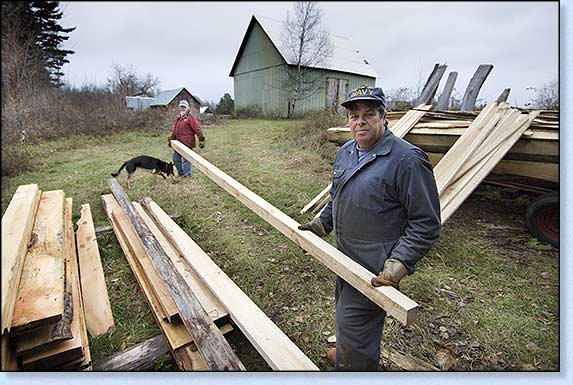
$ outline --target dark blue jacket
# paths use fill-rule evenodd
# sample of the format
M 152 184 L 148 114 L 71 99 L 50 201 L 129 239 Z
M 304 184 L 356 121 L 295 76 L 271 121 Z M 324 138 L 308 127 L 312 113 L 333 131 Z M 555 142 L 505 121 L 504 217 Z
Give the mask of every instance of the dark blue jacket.
M 439 197 L 431 163 L 424 151 L 406 141 L 395 136 L 387 127 L 384 134 L 359 164 L 355 140 L 351 140 L 342 146 L 336 156 L 333 166 L 333 180 L 329 201 L 319 218 L 328 232 L 334 230 L 338 249 L 373 273 L 378 274 L 383 268 L 384 262 L 389 258 L 397 259 L 404 263 L 410 273 L 414 272 L 416 262 L 427 253 L 435 242 L 439 239 L 441 228 Z

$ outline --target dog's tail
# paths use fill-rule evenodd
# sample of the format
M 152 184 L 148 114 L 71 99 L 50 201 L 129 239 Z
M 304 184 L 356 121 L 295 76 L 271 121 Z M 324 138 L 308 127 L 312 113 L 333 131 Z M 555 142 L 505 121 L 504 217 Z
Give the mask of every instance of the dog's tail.
M 124 168 L 125 167 L 127 162 L 124 162 L 116 173 L 111 173 L 111 176 L 116 177 L 117 177 Z

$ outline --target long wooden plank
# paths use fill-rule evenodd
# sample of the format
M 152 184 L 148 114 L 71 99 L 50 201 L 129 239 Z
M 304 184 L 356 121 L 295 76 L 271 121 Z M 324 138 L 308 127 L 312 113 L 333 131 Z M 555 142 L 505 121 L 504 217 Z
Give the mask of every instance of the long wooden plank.
M 156 239 L 135 209 L 119 184 L 114 178 L 109 178 L 108 184 L 121 207 L 127 215 L 137 234 L 142 241 L 147 252 L 167 286 L 169 291 L 175 302 L 182 320 L 188 330 L 210 370 L 244 370 L 244 367 L 228 343 L 203 308 L 195 295 L 183 279 L 161 247 Z
M 436 110 L 447 110 L 450 104 L 450 99 L 458 73 L 456 72 L 450 72 L 448 76 L 447 80 L 441 95 L 439 97 L 435 107 Z
M 2 272 L 1 302 L 2 314 L 2 334 L 9 329 L 12 323 L 12 318 L 17 295 L 17 291 L 22 273 L 25 256 L 32 233 L 36 213 L 40 200 L 41 193 L 37 184 L 30 184 L 28 185 L 22 185 L 18 187 L 6 209 L 2 218 L 2 252 L 1 256 Z
M 326 188 L 325 188 L 314 198 L 305 206 L 301 209 L 300 214 L 303 214 L 309 210 L 328 194 L 331 187 L 330 183 Z
M 83 311 L 81 304 L 81 296 L 75 244 L 75 239 L 73 231 L 72 212 L 72 198 L 65 198 L 64 219 L 64 232 L 63 237 L 65 253 L 70 257 L 70 265 L 73 278 L 71 281 L 72 285 L 72 296 L 73 310 L 71 327 L 73 338 L 71 339 L 59 342 L 52 347 L 23 357 L 22 363 L 25 370 L 31 370 L 46 369 L 86 356 L 87 337 L 85 327 L 82 323 Z
M 415 302 L 393 287 L 373 287 L 370 282 L 373 274 L 338 250 L 333 246 L 311 232 L 298 229 L 299 223 L 267 202 L 259 196 L 226 174 L 209 162 L 175 139 L 171 144 L 173 149 L 182 155 L 217 184 L 231 194 L 274 227 L 316 258 L 328 268 L 384 309 L 389 315 L 406 325 L 413 323 L 417 314 L 418 306 Z
M 15 305 L 12 323 L 12 328 L 14 332 L 36 327 L 43 323 L 54 323 L 61 319 L 64 309 L 64 254 L 63 235 L 64 229 L 63 220 L 64 192 L 58 189 L 57 191 L 42 192 L 33 229 L 34 237 L 37 241 L 29 248 L 24 262 L 24 266 L 18 290 L 18 294 Z
M 493 65 L 487 64 L 482 64 L 478 66 L 476 71 L 472 77 L 465 91 L 460 109 L 463 112 L 469 111 L 473 111 L 475 107 L 475 103 L 480 90 L 482 86 L 489 74 L 493 68 Z
M 168 342 L 162 334 L 158 335 L 104 359 L 93 363 L 93 371 L 143 371 L 152 370 L 157 362 L 161 360 L 165 355 L 170 355 L 170 347 Z
M 145 280 L 149 284 L 148 286 L 154 293 L 154 298 L 156 298 L 156 305 L 159 307 L 161 316 L 169 322 L 171 322 L 179 319 L 177 307 L 166 285 L 146 251 L 143 244 L 126 216 L 121 216 L 116 219 L 120 224 L 120 230 L 126 238 L 128 247 L 130 248 L 135 262 L 139 265 L 139 269 L 143 275 Z M 117 215 L 121 214 L 118 211 Z
M 72 218 L 72 199 L 66 199 L 66 204 L 69 209 L 68 233 L 71 234 L 69 248 L 73 267 L 75 272 L 75 283 L 78 289 L 78 302 L 79 307 L 78 311 L 81 343 L 84 350 L 83 362 L 75 370 L 84 370 L 88 371 L 91 370 L 91 351 L 89 344 L 87 325 L 87 321 L 85 317 L 85 302 L 84 304 L 81 282 L 81 274 L 79 266 L 79 259 L 77 238 L 74 236 Z
M 82 293 L 82 299 L 84 304 L 86 324 L 89 333 L 94 337 L 104 334 L 114 326 L 114 321 L 110 303 L 98 246 L 91 212 L 89 204 L 83 204 L 80 209 L 81 216 L 77 223 L 78 227 L 76 233 L 78 248 L 78 255 L 80 274 Z
M 193 269 L 225 307 L 237 325 L 273 370 L 319 370 L 298 348 L 264 313 L 210 258 L 175 222 L 171 220 L 152 199 L 147 198 L 140 202 L 175 247 L 185 258 Z
M 161 246 L 173 263 L 175 267 L 189 286 L 209 316 L 213 321 L 217 320 L 229 314 L 221 303 L 205 285 L 197 275 L 190 267 L 186 260 L 181 256 L 145 211 L 140 204 L 136 202 L 132 202 L 135 208 L 156 238 Z
M 123 211 L 115 199 L 111 194 L 105 194 L 100 197 L 102 205 L 113 227 L 114 232 L 133 273 L 136 280 L 141 289 L 155 319 L 157 323 L 166 337 L 173 349 L 189 344 L 193 340 L 182 323 L 170 323 L 166 321 L 155 294 L 136 260 L 128 243 L 130 239 L 126 235 L 127 233 L 134 232 Z

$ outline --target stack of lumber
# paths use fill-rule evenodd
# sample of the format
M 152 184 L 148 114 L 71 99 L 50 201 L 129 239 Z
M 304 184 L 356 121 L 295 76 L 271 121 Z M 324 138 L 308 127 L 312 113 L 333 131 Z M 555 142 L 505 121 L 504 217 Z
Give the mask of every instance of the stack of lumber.
M 240 329 L 261 355 L 274 370 L 317 370 L 316 366 L 293 343 L 165 212 L 148 197 L 132 203 L 115 179 L 109 179 L 109 184 L 113 194 L 101 195 L 101 201 L 116 236 L 140 287 L 165 338 L 154 339 L 143 345 L 154 347 L 153 351 L 161 356 L 167 346 L 180 370 L 246 370 L 223 335 L 232 330 L 231 319 Z M 122 370 L 126 368 L 144 368 L 150 366 L 137 358 L 139 347 L 132 352 L 125 352 L 96 366 L 108 370 Z M 149 359 L 158 358 L 153 353 Z
M 81 287 L 78 258 L 72 220 L 72 198 L 66 198 L 62 190 L 41 192 L 35 183 L 18 187 L 2 218 L 2 370 L 73 370 L 90 369 L 91 361 L 87 332 L 84 296 L 100 299 L 101 289 L 95 278 L 93 286 L 98 291 L 86 293 Z M 93 223 L 89 217 L 79 230 L 78 239 L 82 239 L 80 249 L 84 259 L 90 259 L 92 266 L 100 261 L 96 243 L 94 251 L 95 234 L 88 242 L 85 232 L 93 231 Z M 113 323 L 108 301 L 96 309 L 105 312 L 107 318 L 98 321 L 100 333 L 108 329 Z M 107 292 L 104 284 L 103 289 L 107 300 Z M 88 205 L 83 211 L 89 211 Z

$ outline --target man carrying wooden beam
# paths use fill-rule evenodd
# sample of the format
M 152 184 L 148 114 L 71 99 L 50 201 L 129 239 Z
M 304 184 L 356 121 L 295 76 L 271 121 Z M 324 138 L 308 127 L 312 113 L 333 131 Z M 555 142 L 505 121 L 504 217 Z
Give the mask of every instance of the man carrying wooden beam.
M 341 147 L 336 156 L 333 166 L 333 178 L 329 202 L 319 217 L 298 228 L 302 230 L 309 230 L 320 236 L 325 236 L 334 229 L 338 249 L 374 274 L 371 285 L 397 287 L 401 278 L 414 272 L 417 261 L 425 255 L 439 238 L 441 227 L 439 198 L 431 163 L 424 152 L 410 143 L 395 136 L 387 127 L 385 96 L 381 88 L 362 86 L 348 93 L 348 98 L 342 105 L 347 109 L 349 125 L 354 139 Z M 336 289 L 336 325 L 337 347 L 328 351 L 327 356 L 337 370 L 379 370 L 380 344 L 386 312 L 341 278 L 337 276 Z

